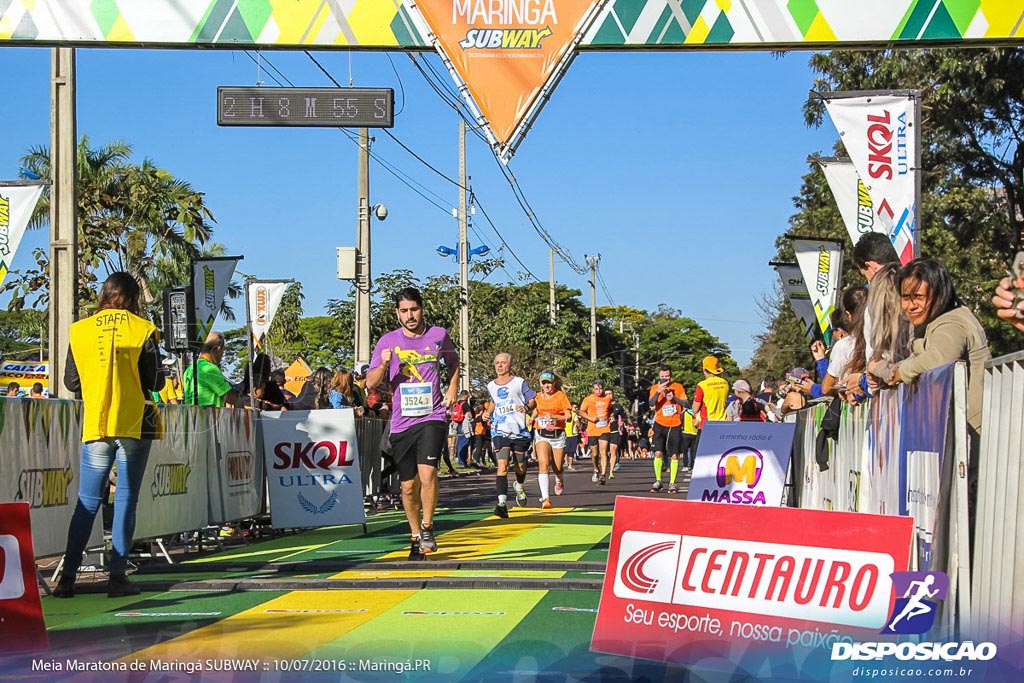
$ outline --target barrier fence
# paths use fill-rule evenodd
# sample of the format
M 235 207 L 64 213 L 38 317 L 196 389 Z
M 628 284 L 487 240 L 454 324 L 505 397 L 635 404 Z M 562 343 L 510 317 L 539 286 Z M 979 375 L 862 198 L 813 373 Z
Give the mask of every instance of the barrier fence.
M 167 536 L 252 517 L 266 512 L 265 479 L 260 413 L 252 411 L 161 404 L 158 409 L 164 427 L 165 437 L 153 443 L 139 499 L 135 537 L 140 540 Z M 39 557 L 61 554 L 64 550 L 68 524 L 77 501 L 81 443 L 81 402 L 65 400 L 37 400 L 0 397 L 0 502 L 29 502 L 35 554 Z M 376 496 L 380 481 L 380 443 L 385 421 L 359 417 L 355 421 L 363 495 Z M 101 524 L 95 524 L 88 546 L 102 545 Z
M 1024 448 L 1024 351 L 990 360 L 986 365 L 984 386 L 983 423 L 979 467 L 975 537 L 975 559 L 972 585 L 973 613 L 970 622 L 973 636 L 985 640 L 1000 641 L 1017 648 L 1019 666 L 1024 666 L 1024 653 L 1020 650 L 1024 639 L 1024 501 L 1024 468 L 1021 461 Z

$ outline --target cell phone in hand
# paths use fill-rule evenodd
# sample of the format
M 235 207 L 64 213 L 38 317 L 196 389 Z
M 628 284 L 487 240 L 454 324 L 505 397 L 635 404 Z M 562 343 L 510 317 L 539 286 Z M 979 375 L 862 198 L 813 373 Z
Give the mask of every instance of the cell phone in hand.
M 1014 316 L 1018 319 L 1024 319 L 1024 312 L 1020 309 L 1019 305 L 1024 299 L 1024 290 L 1015 287 L 1015 282 L 1022 276 L 1024 276 L 1024 251 L 1018 251 L 1014 260 L 1011 271 L 1007 274 L 1010 276 L 1010 284 L 1011 290 L 1014 296 L 1013 307 L 1016 312 Z

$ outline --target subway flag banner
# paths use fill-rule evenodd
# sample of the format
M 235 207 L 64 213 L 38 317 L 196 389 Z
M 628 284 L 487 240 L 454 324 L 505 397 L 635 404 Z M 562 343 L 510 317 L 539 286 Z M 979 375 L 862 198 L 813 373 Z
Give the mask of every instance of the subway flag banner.
M 862 235 L 872 232 L 889 233 L 878 216 L 870 195 L 852 162 L 847 158 L 818 158 L 817 162 L 825 176 L 853 245 L 856 245 Z
M 265 465 L 271 509 L 273 528 L 296 528 L 365 523 L 363 493 L 353 409 L 332 410 L 261 412 Z
M 817 320 L 825 345 L 829 347 L 832 343 L 831 317 L 836 305 L 842 268 L 843 251 L 841 242 L 837 240 L 821 239 L 810 239 L 794 237 L 792 241 L 794 252 L 812 302 Z
M 688 493 L 688 500 L 750 506 L 777 506 L 781 504 L 796 425 L 791 423 L 744 422 L 708 422 L 703 429 L 699 443 Z
M 197 326 L 198 342 L 204 342 L 209 332 L 211 332 L 238 262 L 243 257 L 216 257 L 197 260 L 193 268 L 193 284 Z
M 788 679 L 827 677 L 833 642 L 875 641 L 885 625 L 893 603 L 892 572 L 907 570 L 913 522 L 910 518 L 853 513 L 726 505 L 622 496 L 616 500 L 607 569 L 591 647 L 594 651 L 732 672 L 742 669 L 757 671 L 765 664 L 787 667 Z
M 798 265 L 794 263 L 775 263 L 772 264 L 780 278 L 784 292 L 801 327 L 805 338 L 808 344 L 821 337 L 814 308 L 808 293 L 803 276 Z
M 14 184 L 0 186 L 0 285 L 2 285 L 15 256 L 24 232 L 43 190 L 43 185 L 39 183 L 21 185 Z

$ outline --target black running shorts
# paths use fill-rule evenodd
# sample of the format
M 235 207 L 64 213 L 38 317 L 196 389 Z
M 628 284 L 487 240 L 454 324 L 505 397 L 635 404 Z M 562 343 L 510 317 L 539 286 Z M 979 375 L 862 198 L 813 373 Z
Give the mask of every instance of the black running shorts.
M 447 437 L 446 422 L 433 420 L 416 425 L 400 433 L 391 433 L 390 438 L 393 451 L 393 457 L 401 481 L 408 481 L 416 478 L 418 474 L 418 465 L 427 465 L 436 468 Z

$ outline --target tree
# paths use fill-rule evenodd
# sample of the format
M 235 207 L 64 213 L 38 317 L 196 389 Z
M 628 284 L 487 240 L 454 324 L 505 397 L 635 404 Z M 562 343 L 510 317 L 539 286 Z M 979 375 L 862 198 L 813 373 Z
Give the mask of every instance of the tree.
M 0 359 L 23 359 L 29 357 L 36 357 L 44 361 L 45 348 L 47 321 L 45 312 L 30 309 L 19 311 L 0 311 Z
M 78 295 L 80 305 L 87 306 L 96 299 L 95 286 L 100 276 L 125 270 L 140 279 L 146 303 L 154 301 L 156 295 L 149 286 L 156 258 L 163 257 L 178 261 L 194 259 L 212 234 L 213 215 L 204 204 L 203 194 L 146 158 L 139 164 L 130 163 L 132 149 L 127 143 L 116 141 L 95 149 L 90 146 L 88 138 L 83 135 L 77 149 L 78 259 L 79 274 Z M 34 297 L 32 306 L 48 304 L 49 266 L 47 256 L 39 250 L 37 257 L 38 268 L 8 282 L 4 290 L 14 292 L 11 308 L 22 308 L 29 297 Z M 51 177 L 49 149 L 43 145 L 30 149 L 22 159 L 23 167 L 38 177 Z M 29 225 L 36 228 L 45 225 L 49 217 L 50 196 L 46 188 Z

